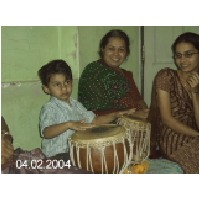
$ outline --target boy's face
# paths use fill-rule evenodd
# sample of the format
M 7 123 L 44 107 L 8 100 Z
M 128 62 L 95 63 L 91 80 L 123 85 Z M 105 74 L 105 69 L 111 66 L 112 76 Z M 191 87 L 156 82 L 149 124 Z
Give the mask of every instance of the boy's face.
M 66 80 L 66 79 L 65 75 L 61 74 L 52 74 L 50 80 L 48 87 L 44 86 L 44 91 L 52 96 L 53 96 L 59 99 L 60 100 L 67 102 L 69 102 L 72 91 L 72 80 Z

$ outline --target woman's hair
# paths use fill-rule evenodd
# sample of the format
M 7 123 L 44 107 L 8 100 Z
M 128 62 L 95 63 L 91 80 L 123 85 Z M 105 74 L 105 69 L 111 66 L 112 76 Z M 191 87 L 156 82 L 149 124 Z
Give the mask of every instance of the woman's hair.
M 66 79 L 68 80 L 72 80 L 72 73 L 71 68 L 64 60 L 58 59 L 60 60 L 53 60 L 51 61 L 47 64 L 41 67 L 41 68 L 38 72 L 38 74 L 40 78 L 42 85 L 48 86 L 48 85 L 50 81 L 51 75 L 56 74 L 61 74 L 65 75 Z
M 172 51 L 174 54 L 176 46 L 176 45 L 180 43 L 191 43 L 198 51 L 199 49 L 199 34 L 194 33 L 190 32 L 185 32 L 187 33 L 184 33 L 178 36 L 175 41 L 173 45 L 172 43 Z
M 105 34 L 101 40 L 99 45 L 99 49 L 98 53 L 101 59 L 103 56 L 103 50 L 108 43 L 110 38 L 119 38 L 124 40 L 125 44 L 126 51 L 126 55 L 127 57 L 130 53 L 130 47 L 129 47 L 130 45 L 129 38 L 127 34 L 121 30 L 117 29 L 112 29 L 114 30 L 111 30 L 107 33 Z

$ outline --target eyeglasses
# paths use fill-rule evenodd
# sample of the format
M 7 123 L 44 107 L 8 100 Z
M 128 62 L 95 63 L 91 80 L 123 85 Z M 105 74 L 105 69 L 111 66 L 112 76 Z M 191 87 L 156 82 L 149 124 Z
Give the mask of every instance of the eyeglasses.
M 194 56 L 192 55 L 199 54 L 198 52 L 194 52 L 186 51 L 184 54 L 179 53 L 175 53 L 173 57 L 173 58 L 177 59 L 181 59 L 183 56 L 184 55 L 185 58 L 191 58 Z

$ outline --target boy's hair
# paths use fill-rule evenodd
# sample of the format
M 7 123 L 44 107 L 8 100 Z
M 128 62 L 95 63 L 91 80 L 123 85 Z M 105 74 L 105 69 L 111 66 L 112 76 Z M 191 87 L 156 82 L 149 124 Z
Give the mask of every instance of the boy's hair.
M 50 81 L 51 75 L 56 74 L 61 74 L 65 75 L 67 81 L 68 80 L 72 80 L 72 73 L 71 68 L 66 62 L 66 61 L 59 59 L 55 60 L 53 60 L 46 64 L 47 65 L 42 66 L 38 72 L 38 74 L 40 78 L 42 85 L 47 86 L 49 86 L 48 85 Z

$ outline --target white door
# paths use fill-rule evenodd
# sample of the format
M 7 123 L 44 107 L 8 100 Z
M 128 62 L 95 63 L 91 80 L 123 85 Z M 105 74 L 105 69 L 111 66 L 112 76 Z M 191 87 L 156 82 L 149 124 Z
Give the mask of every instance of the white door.
M 148 26 L 144 27 L 144 99 L 147 104 L 150 105 L 151 97 L 151 92 L 152 82 L 156 74 L 159 70 L 163 68 L 168 67 L 176 69 L 176 65 L 175 67 L 172 57 L 172 55 L 171 46 L 177 36 L 184 32 L 190 31 L 191 32 L 199 33 L 199 27 L 197 26 L 183 26 Z

